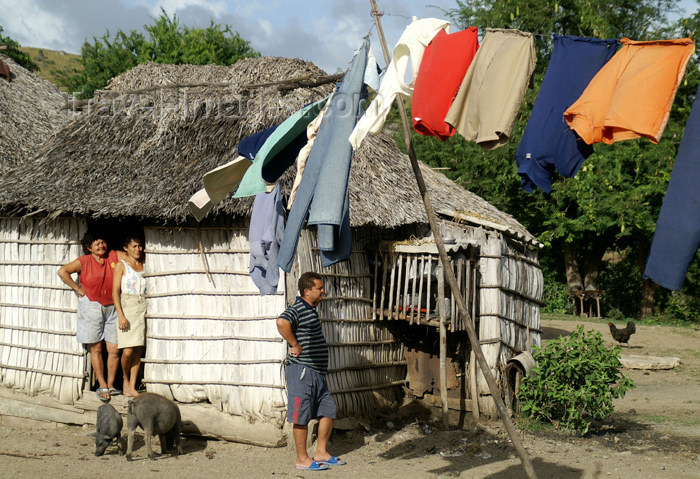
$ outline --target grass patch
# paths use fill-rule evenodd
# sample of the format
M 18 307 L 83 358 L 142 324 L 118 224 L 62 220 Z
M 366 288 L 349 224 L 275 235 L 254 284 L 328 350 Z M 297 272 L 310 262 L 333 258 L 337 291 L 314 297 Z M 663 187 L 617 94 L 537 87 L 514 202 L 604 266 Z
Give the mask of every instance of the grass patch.
M 642 421 L 657 424 L 667 424 L 671 423 L 682 426 L 689 427 L 695 427 L 700 425 L 700 417 L 696 417 L 695 413 L 691 411 L 688 411 L 682 414 L 688 417 L 676 416 L 672 416 L 656 415 L 652 414 L 641 417 Z
M 697 323 L 693 322 L 675 320 L 656 317 L 641 319 L 625 318 L 620 320 L 607 318 L 589 318 L 571 314 L 547 313 L 541 313 L 541 319 L 544 320 L 574 321 L 578 322 L 583 321 L 595 323 L 601 323 L 605 324 L 611 322 L 617 325 L 625 326 L 628 320 L 632 320 L 638 325 L 660 326 L 671 327 L 675 327 L 687 329 L 693 329 Z
M 669 422 L 671 418 L 661 415 L 652 415 L 641 416 L 643 421 L 657 424 L 661 424 Z
M 676 421 L 679 425 L 683 426 L 690 427 L 700 426 L 700 417 L 696 417 L 694 413 L 689 411 L 685 414 L 691 415 L 693 416 L 686 419 L 678 418 L 677 417 Z
M 556 431 L 554 425 L 550 422 L 546 422 L 538 420 L 534 418 L 521 415 L 517 419 L 517 426 L 522 430 L 531 433 L 544 433 Z

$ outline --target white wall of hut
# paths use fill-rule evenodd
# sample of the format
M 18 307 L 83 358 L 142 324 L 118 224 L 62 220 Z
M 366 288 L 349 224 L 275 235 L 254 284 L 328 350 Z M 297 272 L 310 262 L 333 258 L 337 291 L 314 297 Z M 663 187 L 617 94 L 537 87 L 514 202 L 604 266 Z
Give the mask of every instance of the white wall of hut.
M 284 422 L 286 407 L 282 362 L 286 354 L 286 346 L 277 332 L 275 320 L 296 295 L 298 273 L 281 280 L 276 295 L 261 296 L 248 274 L 249 255 L 248 226 L 241 221 L 225 225 L 210 225 L 194 228 L 146 227 L 148 304 L 147 356 L 144 377 L 149 389 L 185 403 L 208 401 L 224 412 L 241 416 L 250 421 L 269 421 L 281 427 Z M 326 298 L 319 307 L 323 330 L 330 349 L 328 384 L 338 404 L 340 416 L 370 414 L 378 404 L 396 400 L 405 376 L 400 343 L 370 318 L 369 271 L 366 253 L 356 243 L 351 260 L 323 269 L 314 233 L 304 229 L 299 242 L 295 271 L 318 271 L 324 276 Z
M 72 218 L 60 218 L 49 221 L 28 217 L 23 218 L 2 216 L 0 223 L 0 385 L 23 392 L 28 395 L 47 394 L 66 404 L 71 404 L 81 397 L 87 369 L 85 349 L 75 341 L 77 299 L 72 290 L 62 283 L 56 272 L 59 267 L 83 254 L 79 240 L 85 232 L 85 222 Z
M 248 274 L 249 252 L 247 220 L 220 219 L 198 227 L 166 227 L 153 223 L 143 226 L 146 238 L 147 334 L 144 380 L 149 390 L 185 403 L 209 402 L 219 410 L 252 422 L 264 421 L 282 427 L 287 409 L 282 365 L 287 349 L 276 329 L 275 318 L 295 297 L 298 271 L 314 270 L 323 274 L 328 298 L 318 307 L 330 351 L 328 382 L 342 416 L 371 414 L 379 406 L 398 400 L 406 374 L 401 344 L 371 318 L 370 275 L 367 255 L 357 238 L 351 260 L 322 269 L 314 232 L 304 230 L 300 239 L 294 273 L 287 276 L 288 292 L 283 275 L 277 294 L 261 296 Z M 79 241 L 86 229 L 85 219 L 4 217 L 0 226 L 0 274 L 0 378 L 2 386 L 32 395 L 45 394 L 70 405 L 82 397 L 89 371 L 84 348 L 75 341 L 77 298 L 55 273 L 59 267 L 83 254 Z
M 498 381 L 503 382 L 503 373 L 508 359 L 524 351 L 530 351 L 532 346 L 541 344 L 540 309 L 543 286 L 543 276 L 537 260 L 537 250 L 520 242 L 509 239 L 500 232 L 479 229 L 481 252 L 479 260 L 480 282 L 479 280 L 478 329 L 479 342 L 487 362 Z M 479 368 L 476 368 L 480 411 L 495 418 L 498 413 L 485 380 Z
M 313 270 L 322 273 L 327 296 L 318 308 L 330 352 L 328 382 L 343 416 L 372 414 L 377 408 L 399 399 L 406 375 L 403 347 L 383 323 L 372 318 L 370 287 L 372 277 L 364 244 L 378 232 L 355 230 L 351 260 L 323 269 L 314 231 L 304 230 L 300 238 L 294 271 L 282 279 L 275 295 L 261 296 L 248 274 L 249 250 L 247 221 L 220 218 L 198 227 L 166 227 L 154 222 L 146 223 L 147 335 L 144 380 L 150 390 L 186 403 L 210 402 L 216 409 L 251 422 L 265 422 L 281 428 L 287 410 L 282 365 L 287 349 L 276 329 L 275 318 L 294 299 L 299 272 Z M 88 369 L 85 351 L 75 340 L 77 298 L 55 273 L 59 267 L 83 254 L 79 242 L 86 229 L 85 219 L 0 216 L 0 385 L 32 395 L 46 394 L 68 405 L 82 397 Z M 540 300 L 542 293 L 542 275 L 537 262 L 537 251 L 496 231 L 451 223 L 458 235 L 480 246 L 478 315 L 478 336 L 488 362 L 498 379 L 508 358 L 540 343 Z M 477 372 L 480 410 L 492 416 L 497 414 L 482 374 Z
M 285 354 L 285 346 L 276 329 L 275 319 L 285 307 L 284 281 L 280 281 L 277 294 L 262 296 L 248 274 L 249 257 L 248 226 L 242 221 L 220 221 L 198 227 L 171 228 L 151 225 L 145 227 L 147 251 L 145 276 L 147 281 L 147 338 L 144 380 L 149 390 L 184 403 L 208 401 L 221 411 L 243 417 L 250 421 L 271 421 L 282 426 L 286 405 L 281 367 Z

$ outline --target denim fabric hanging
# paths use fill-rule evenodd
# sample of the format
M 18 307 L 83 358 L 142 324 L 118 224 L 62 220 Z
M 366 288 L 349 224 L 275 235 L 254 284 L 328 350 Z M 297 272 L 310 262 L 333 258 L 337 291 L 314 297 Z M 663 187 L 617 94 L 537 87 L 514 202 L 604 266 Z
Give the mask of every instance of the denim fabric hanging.
M 324 118 L 307 162 L 306 168 L 293 205 L 288 217 L 286 230 L 278 258 L 279 266 L 288 273 L 292 267 L 300 233 L 310 207 L 311 209 L 309 223 L 319 225 L 319 241 L 323 246 L 325 255 L 324 267 L 349 258 L 351 241 L 349 223 L 349 208 L 347 191 L 352 155 L 352 147 L 348 138 L 354 128 L 361 110 L 361 101 L 365 92 L 363 80 L 366 66 L 369 43 L 366 39 L 355 56 L 349 70 L 345 75 L 337 91 L 331 99 L 331 105 Z

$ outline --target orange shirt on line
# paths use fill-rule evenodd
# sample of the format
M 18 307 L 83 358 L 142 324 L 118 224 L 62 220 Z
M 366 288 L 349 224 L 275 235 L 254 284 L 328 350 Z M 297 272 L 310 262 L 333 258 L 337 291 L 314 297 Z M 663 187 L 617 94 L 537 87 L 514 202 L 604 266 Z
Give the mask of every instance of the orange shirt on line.
M 694 44 L 691 38 L 654 41 L 634 41 L 623 37 L 620 41 L 622 46 L 611 60 L 597 73 L 577 101 L 565 111 L 564 116 L 569 126 L 589 145 L 600 142 L 611 144 L 617 141 L 644 137 L 655 143 L 659 142 L 668 120 L 672 103 L 688 62 L 694 50 Z

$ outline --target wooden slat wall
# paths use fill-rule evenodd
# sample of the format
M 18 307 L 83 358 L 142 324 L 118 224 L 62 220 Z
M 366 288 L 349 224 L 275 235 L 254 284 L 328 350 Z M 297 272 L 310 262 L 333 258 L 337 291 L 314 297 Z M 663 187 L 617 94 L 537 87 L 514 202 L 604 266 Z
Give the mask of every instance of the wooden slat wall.
M 330 360 L 327 381 L 338 406 L 340 416 L 372 416 L 378 407 L 397 401 L 401 394 L 399 386 L 404 383 L 406 371 L 402 345 L 381 324 L 372 320 L 371 278 L 367 251 L 363 250 L 362 242 L 354 237 L 352 257 L 349 261 L 339 263 L 328 268 L 322 268 L 315 231 L 304 230 L 300 238 L 297 254 L 298 270 L 302 272 L 312 270 L 324 275 L 326 298 L 318 307 L 324 333 L 329 346 Z
M 287 351 L 276 328 L 275 319 L 285 307 L 284 276 L 280 281 L 277 294 L 262 296 L 248 274 L 249 258 L 248 227 L 246 223 L 221 220 L 204 228 L 166 228 L 158 226 L 145 227 L 147 255 L 146 265 L 147 291 L 147 355 L 145 359 L 144 380 L 148 385 L 148 390 L 168 396 L 185 403 L 208 401 L 222 411 L 255 420 L 283 423 L 286 401 L 281 365 Z M 204 256 L 200 252 L 200 237 Z
M 537 252 L 526 247 L 520 247 L 497 232 L 489 232 L 486 236 L 480 259 L 479 302 L 479 340 L 485 357 L 497 381 L 502 382 L 502 373 L 508 359 L 532 346 L 540 344 L 540 305 L 543 283 L 542 274 L 537 262 Z M 494 418 L 497 412 L 484 377 L 479 371 L 477 380 L 480 396 L 480 409 Z
M 61 218 L 44 221 L 40 218 L 0 217 L 0 385 L 19 390 L 31 395 L 46 393 L 63 403 L 70 404 L 80 398 L 85 380 L 86 362 L 85 350 L 75 339 L 77 297 L 55 274 L 60 266 L 82 255 L 82 249 L 76 238 L 81 238 L 86 228 L 85 221 L 72 218 Z
M 382 264 L 383 275 L 375 274 L 374 280 L 374 292 L 372 300 L 372 316 L 376 319 L 401 320 L 418 325 L 438 326 L 438 315 L 437 273 L 440 262 L 438 254 L 429 252 L 395 252 L 390 245 L 385 244 L 374 253 L 375 261 Z M 470 311 L 474 302 L 475 296 L 474 280 L 476 272 L 477 247 L 468 244 L 457 253 L 450 253 L 453 269 L 461 295 L 465 300 Z M 467 317 L 460 314 L 456 305 L 455 297 L 449 289 L 445 292 L 447 324 L 451 332 L 466 330 Z M 375 271 L 380 269 L 375 265 Z

